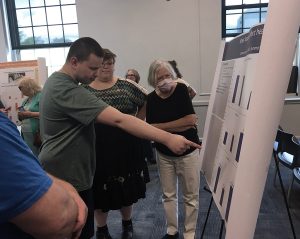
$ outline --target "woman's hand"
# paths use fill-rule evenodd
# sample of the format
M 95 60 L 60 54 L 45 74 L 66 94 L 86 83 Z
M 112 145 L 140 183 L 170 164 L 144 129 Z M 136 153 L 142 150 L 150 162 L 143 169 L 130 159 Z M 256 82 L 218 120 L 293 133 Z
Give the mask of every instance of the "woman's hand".
M 23 120 L 29 118 L 31 118 L 30 113 L 32 112 L 28 111 L 19 111 L 18 114 L 18 118 L 19 120 Z
M 20 120 L 24 120 L 25 119 L 38 117 L 38 114 L 36 117 L 36 113 L 39 114 L 38 112 L 34 112 L 25 110 L 26 111 L 19 111 L 18 113 L 18 117 Z
M 197 128 L 198 116 L 197 118 L 196 114 L 190 114 L 176 120 L 162 123 L 158 123 L 150 124 L 153 126 L 160 129 L 173 133 L 178 132 L 182 132 L 191 128 Z
M 21 120 L 22 120 L 30 118 L 39 118 L 39 112 L 35 112 L 24 110 L 26 111 L 19 111 L 18 114 L 18 119 Z

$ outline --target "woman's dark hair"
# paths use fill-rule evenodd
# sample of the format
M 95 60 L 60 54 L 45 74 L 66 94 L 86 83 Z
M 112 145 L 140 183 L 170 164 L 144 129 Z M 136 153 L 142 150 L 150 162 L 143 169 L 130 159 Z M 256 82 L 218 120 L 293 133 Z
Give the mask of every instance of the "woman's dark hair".
M 69 61 L 72 57 L 76 57 L 79 62 L 81 62 L 87 60 L 90 55 L 90 54 L 94 54 L 99 57 L 102 58 L 104 55 L 103 49 L 102 48 L 98 42 L 92 38 L 88 37 L 82 37 L 73 42 L 69 50 L 66 61 Z
M 113 53 L 113 52 L 106 48 L 104 48 L 103 51 L 104 52 L 103 61 L 106 61 L 112 59 L 114 64 L 115 62 L 116 54 Z
M 172 67 L 176 74 L 177 78 L 182 78 L 182 75 L 177 67 L 177 62 L 174 60 L 170 61 L 168 61 L 169 63 Z

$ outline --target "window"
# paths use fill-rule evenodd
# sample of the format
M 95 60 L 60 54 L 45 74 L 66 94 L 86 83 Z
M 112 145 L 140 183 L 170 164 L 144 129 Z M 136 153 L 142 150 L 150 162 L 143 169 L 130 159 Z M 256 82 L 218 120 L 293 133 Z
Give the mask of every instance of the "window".
M 48 72 L 48 75 L 51 75 L 54 71 L 58 71 L 62 66 L 65 62 L 68 53 L 69 47 L 56 47 L 54 48 L 48 48 L 28 49 L 24 49 L 19 51 L 19 59 L 23 61 L 28 60 L 33 60 L 39 58 L 37 57 L 42 57 L 46 59 L 46 64 Z
M 11 42 L 12 49 L 29 49 L 70 46 L 72 42 L 78 38 L 78 27 L 75 0 L 6 0 L 7 14 L 8 18 Z
M 267 13 L 269 0 L 222 0 L 222 37 L 227 41 L 233 40 L 232 39 L 241 33 L 246 32 L 254 25 L 265 21 Z M 299 68 L 300 56 L 300 52 L 299 48 L 300 44 L 300 27 L 298 36 L 297 47 L 295 53 L 293 65 L 293 69 Z M 298 84 L 299 77 L 298 74 L 292 72 L 290 80 L 290 85 L 293 84 L 293 92 L 298 96 L 299 87 Z M 292 87 L 287 90 L 291 90 Z M 297 82 L 293 82 L 293 80 Z
M 222 37 L 225 38 L 235 37 L 241 33 L 246 32 L 254 25 L 261 22 L 264 22 L 266 17 L 268 4 L 269 0 L 222 0 Z

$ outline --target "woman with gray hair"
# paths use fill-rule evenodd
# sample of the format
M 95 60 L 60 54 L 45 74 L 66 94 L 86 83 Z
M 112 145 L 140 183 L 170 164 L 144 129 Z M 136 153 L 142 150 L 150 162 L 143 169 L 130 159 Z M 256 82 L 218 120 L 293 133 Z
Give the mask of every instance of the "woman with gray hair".
M 24 140 L 29 147 L 37 157 L 39 153 L 39 148 L 41 144 L 41 141 L 39 133 L 39 104 L 41 92 L 41 86 L 37 82 L 37 81 L 30 77 L 21 77 L 19 84 L 19 88 L 23 95 L 28 97 L 22 102 L 21 108 L 19 106 L 18 118 L 22 121 L 21 130 L 22 136 Z
M 179 238 L 178 227 L 178 200 L 177 198 L 178 180 L 181 182 L 185 213 L 184 230 L 183 235 L 185 239 L 194 239 L 197 222 L 199 198 L 200 174 L 200 166 L 199 149 L 193 148 L 188 148 L 182 155 L 176 155 L 160 143 L 155 143 L 158 156 L 158 167 L 160 178 L 161 186 L 163 193 L 162 197 L 167 223 L 167 233 L 162 239 L 174 239 Z M 147 96 L 146 117 L 147 122 L 158 128 L 183 136 L 192 141 L 199 144 L 196 125 L 197 119 L 186 85 L 174 81 L 176 75 L 173 68 L 167 61 L 160 60 L 156 60 L 150 65 L 148 77 L 148 83 L 156 89 Z
M 140 80 L 140 76 L 137 70 L 133 69 L 128 69 L 126 74 L 125 77 L 127 79 L 129 79 L 137 83 L 138 84 Z

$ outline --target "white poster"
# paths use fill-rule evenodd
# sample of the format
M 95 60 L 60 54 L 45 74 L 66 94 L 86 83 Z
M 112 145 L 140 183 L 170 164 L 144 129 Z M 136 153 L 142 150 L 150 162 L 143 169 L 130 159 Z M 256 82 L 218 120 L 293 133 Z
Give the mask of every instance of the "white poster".
M 18 119 L 17 115 L 18 109 L 21 105 L 23 101 L 26 97 L 22 95 L 21 91 L 18 88 L 19 80 L 24 76 L 31 77 L 37 81 L 42 84 L 46 81 L 47 77 L 47 69 L 45 63 L 45 58 L 39 58 L 38 60 L 26 61 L 10 62 L 0 63 L 0 98 L 5 107 L 10 109 L 8 112 L 8 116 L 12 121 L 18 125 L 21 123 Z
M 252 28 L 249 32 L 241 35 L 237 37 L 232 41 L 225 44 L 218 74 L 217 82 L 215 86 L 214 102 L 212 104 L 212 109 L 210 118 L 209 129 L 207 133 L 205 148 L 201 153 L 203 153 L 203 163 L 202 170 L 209 184 L 218 208 L 223 218 L 227 222 L 229 215 L 236 171 L 240 160 L 240 155 L 243 144 L 245 123 L 251 102 L 253 87 L 252 83 L 255 79 L 252 73 L 255 72 L 254 68 L 256 64 L 263 32 L 264 25 L 262 24 Z
M 279 123 L 292 65 L 298 31 L 300 23 L 300 14 L 294 9 L 300 9 L 300 1 L 290 0 L 283 5 L 278 1 L 270 1 L 265 25 L 258 25 L 251 28 L 249 32 L 241 35 L 226 43 L 221 49 L 207 115 L 203 139 L 203 148 L 200 155 L 203 161 L 202 169 L 222 218 L 225 220 L 226 230 L 226 238 L 253 238 L 260 205 L 271 157 L 273 143 Z

